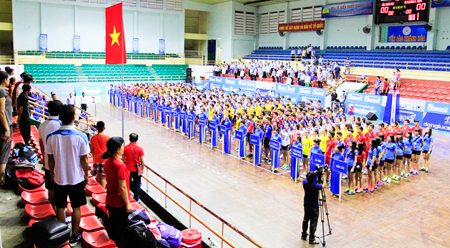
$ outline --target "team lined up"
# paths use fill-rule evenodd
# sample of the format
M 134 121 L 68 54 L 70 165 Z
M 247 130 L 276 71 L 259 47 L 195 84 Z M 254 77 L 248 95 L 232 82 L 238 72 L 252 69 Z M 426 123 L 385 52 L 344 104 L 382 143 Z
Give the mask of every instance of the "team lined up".
M 310 163 L 312 153 L 324 154 L 331 169 L 331 191 L 336 194 L 336 188 L 332 186 L 339 181 L 339 175 L 333 174 L 333 160 L 340 160 L 347 163 L 349 174 L 347 193 L 351 194 L 360 193 L 364 189 L 370 192 L 387 182 L 398 181 L 402 177 L 408 178 L 411 174 L 418 175 L 420 156 L 423 152 L 423 166 L 419 169 L 428 172 L 429 168 L 429 160 L 433 145 L 432 129 L 422 130 L 417 119 L 411 128 L 409 120 L 405 120 L 402 127 L 399 122 L 379 124 L 377 133 L 374 125 L 363 118 L 351 116 L 347 119 L 343 109 L 334 115 L 330 108 L 325 109 L 318 103 L 307 102 L 306 106 L 295 104 L 281 96 L 271 100 L 267 97 L 226 94 L 218 90 L 199 91 L 194 87 L 178 84 L 166 84 L 133 85 L 122 90 L 118 87 L 111 86 L 110 103 L 115 106 L 122 107 L 145 118 L 150 118 L 186 135 L 192 140 L 199 130 L 199 141 L 203 143 L 211 141 L 213 147 L 219 147 L 219 138 L 223 139 L 224 153 L 231 153 L 232 138 L 237 137 L 239 158 L 252 157 L 256 166 L 266 161 L 271 165 L 272 171 L 276 172 L 280 169 L 291 169 L 291 175 L 294 179 L 310 170 L 315 170 L 315 166 Z M 292 156 L 293 147 L 302 150 L 303 157 Z M 362 171 L 368 174 L 367 187 L 362 186 Z M 134 100 L 139 93 L 141 101 Z

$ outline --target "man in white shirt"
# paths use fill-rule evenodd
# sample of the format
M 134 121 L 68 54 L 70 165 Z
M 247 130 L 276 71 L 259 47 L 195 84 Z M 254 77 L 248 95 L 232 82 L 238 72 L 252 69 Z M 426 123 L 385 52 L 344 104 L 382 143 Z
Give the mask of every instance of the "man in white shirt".
M 59 110 L 63 104 L 60 100 L 55 100 L 48 103 L 49 118 L 40 124 L 38 131 L 39 131 L 39 143 L 41 151 L 43 155 L 43 160 L 45 176 L 45 187 L 48 191 L 49 200 L 53 204 L 54 189 L 55 187 L 54 183 L 51 177 L 49 169 L 47 156 L 46 151 L 46 144 L 45 142 L 48 135 L 53 132 L 57 130 L 61 127 L 61 122 L 58 117 L 59 113 Z
M 67 105 L 70 105 L 75 106 L 76 102 L 75 97 L 73 97 L 72 93 L 70 93 L 68 98 L 67 99 Z
M 87 104 L 88 100 L 85 96 L 85 95 L 84 91 L 82 94 L 81 101 L 81 109 L 85 111 L 87 111 Z
M 68 242 L 74 244 L 78 243 L 83 237 L 78 233 L 81 216 L 80 207 L 87 203 L 84 189 L 85 185 L 88 181 L 88 171 L 89 169 L 87 156 L 90 152 L 89 142 L 86 134 L 75 129 L 73 123 L 75 119 L 75 110 L 73 106 L 65 105 L 60 108 L 59 118 L 63 125 L 56 131 L 47 136 L 46 141 L 46 153 L 48 156 L 48 164 L 51 176 L 55 184 L 54 201 L 56 208 L 56 214 L 59 221 L 65 224 L 65 210 L 67 203 L 67 197 L 69 197 L 73 210 L 72 219 L 72 235 Z

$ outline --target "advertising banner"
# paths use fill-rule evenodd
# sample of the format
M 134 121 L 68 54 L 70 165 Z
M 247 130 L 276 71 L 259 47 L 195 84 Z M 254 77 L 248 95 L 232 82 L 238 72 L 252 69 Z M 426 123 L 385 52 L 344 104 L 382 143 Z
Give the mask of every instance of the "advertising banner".
M 424 25 L 413 25 L 411 26 L 399 26 L 381 27 L 382 30 L 380 38 L 380 42 L 394 43 L 409 42 L 422 42 L 422 43 L 427 41 L 427 32 Z
M 74 35 L 73 38 L 73 52 L 77 53 L 81 51 L 80 46 L 80 35 Z
M 325 20 L 320 20 L 322 21 L 312 21 L 306 22 L 292 23 L 278 24 L 278 32 L 289 32 L 308 31 L 320 30 L 324 29 L 325 25 Z
M 433 129 L 433 130 L 437 130 L 450 132 L 450 115 L 444 115 L 433 113 L 424 113 L 422 126 L 425 128 L 429 127 Z
M 369 15 L 373 13 L 373 1 L 371 0 L 367 0 L 369 1 L 362 1 L 342 3 L 338 4 L 324 5 L 322 7 L 322 18 L 343 17 L 354 16 L 365 15 Z
M 159 39 L 159 54 L 165 54 L 165 39 Z
M 48 48 L 48 39 L 47 34 L 40 34 L 40 45 L 39 45 L 41 53 L 42 52 L 47 52 Z
M 352 106 L 354 107 L 353 112 L 354 115 L 361 116 L 365 117 L 369 112 L 373 112 L 381 119 L 383 118 L 386 105 L 386 96 L 381 96 L 351 92 L 347 94 L 346 107 L 348 108 Z
M 418 119 L 422 124 L 423 118 L 423 113 L 425 109 L 426 101 L 417 99 L 412 99 L 404 98 L 400 97 L 399 121 L 403 121 L 407 119 L 411 121 L 411 123 L 416 119 Z
M 432 8 L 445 7 L 450 7 L 450 0 L 431 0 L 431 6 Z
M 139 38 L 133 38 L 133 49 L 132 49 L 134 54 L 138 54 L 139 52 Z
M 83 92 L 84 92 L 86 96 L 95 96 L 106 95 L 108 90 L 106 85 L 102 85 L 104 86 L 76 86 L 76 94 L 79 96 L 81 96 Z

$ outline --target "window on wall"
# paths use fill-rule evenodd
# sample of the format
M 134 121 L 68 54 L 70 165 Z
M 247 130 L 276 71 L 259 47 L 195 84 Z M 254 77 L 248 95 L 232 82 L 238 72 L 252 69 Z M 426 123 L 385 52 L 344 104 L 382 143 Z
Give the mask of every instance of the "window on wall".
M 313 21 L 313 11 L 312 7 L 307 7 L 309 8 L 303 8 L 302 11 L 302 21 L 305 22 L 309 21 Z
M 278 30 L 278 12 L 273 12 L 269 13 L 269 33 L 276 33 Z
M 163 8 L 163 0 L 140 0 L 140 7 L 143 8 L 155 9 L 162 10 Z
M 166 8 L 167 10 L 176 11 L 182 11 L 183 9 L 182 4 L 182 0 L 167 0 L 166 3 Z
M 302 22 L 302 9 L 300 8 L 298 9 L 292 9 L 291 12 L 291 22 Z
M 269 14 L 267 13 L 265 13 L 260 15 L 260 34 L 268 34 L 269 32 Z
M 281 23 L 285 23 L 285 13 L 284 11 L 280 11 L 279 13 L 278 11 L 278 18 L 277 31 L 278 29 L 278 24 Z
M 107 4 L 108 2 L 108 0 L 81 0 L 81 2 L 88 3 L 103 4 Z M 63 0 L 66 1 L 77 1 L 75 0 Z
M 246 12 L 245 15 L 245 31 L 246 35 L 255 35 L 256 27 L 255 28 L 256 20 L 255 13 L 250 12 Z
M 235 11 L 235 35 L 244 35 L 245 33 L 245 13 L 241 11 Z
M 134 7 L 136 7 L 136 1 L 138 0 L 112 0 L 112 4 L 116 4 L 122 2 L 123 6 Z
M 321 20 L 322 18 L 322 6 L 314 6 L 314 20 Z

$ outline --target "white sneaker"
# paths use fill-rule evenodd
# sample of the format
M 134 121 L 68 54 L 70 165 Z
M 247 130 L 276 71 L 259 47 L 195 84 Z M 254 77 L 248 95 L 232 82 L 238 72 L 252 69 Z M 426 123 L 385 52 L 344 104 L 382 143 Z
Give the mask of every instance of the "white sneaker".
M 368 172 L 367 168 L 365 168 L 363 174 L 366 175 L 368 174 Z
M 347 179 L 348 177 L 348 176 L 344 174 L 342 177 L 342 179 Z

